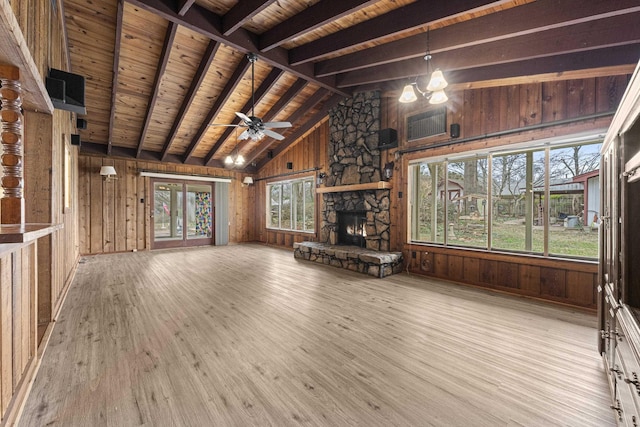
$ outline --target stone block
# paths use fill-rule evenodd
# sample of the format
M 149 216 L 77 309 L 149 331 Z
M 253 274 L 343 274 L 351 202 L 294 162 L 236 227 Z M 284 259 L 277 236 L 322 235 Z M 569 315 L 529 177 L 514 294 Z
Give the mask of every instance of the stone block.
M 370 265 L 368 269 L 367 274 L 375 277 L 379 277 L 380 270 L 380 266 L 374 265 Z
M 383 265 L 385 266 L 381 266 L 382 270 L 381 277 L 386 277 L 393 274 L 393 271 L 391 266 L 389 265 Z
M 348 252 L 345 250 L 335 249 L 334 254 L 335 252 L 335 257 L 342 260 L 346 260 L 348 257 Z

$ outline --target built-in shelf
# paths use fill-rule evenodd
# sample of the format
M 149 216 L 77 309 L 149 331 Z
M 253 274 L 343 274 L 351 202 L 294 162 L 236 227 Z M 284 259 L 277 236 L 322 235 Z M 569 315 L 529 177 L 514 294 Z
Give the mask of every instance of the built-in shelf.
M 316 193 L 331 193 L 352 191 L 371 190 L 380 190 L 391 189 L 392 187 L 391 183 L 386 181 L 379 181 L 377 182 L 368 183 L 362 184 L 357 184 L 336 186 L 316 188 Z
M 62 228 L 62 224 L 43 224 L 32 223 L 28 224 L 0 224 L 0 243 L 22 243 L 38 239 L 52 233 L 54 231 Z
M 0 64 L 7 66 L 14 66 L 19 68 L 19 78 L 22 88 L 22 105 L 24 109 L 31 111 L 37 111 L 51 114 L 54 110 L 52 102 L 46 90 L 43 77 L 39 73 L 38 68 L 27 46 L 28 46 L 21 29 L 11 7 L 7 4 L 9 3 L 5 1 L 0 10 L 0 55 Z

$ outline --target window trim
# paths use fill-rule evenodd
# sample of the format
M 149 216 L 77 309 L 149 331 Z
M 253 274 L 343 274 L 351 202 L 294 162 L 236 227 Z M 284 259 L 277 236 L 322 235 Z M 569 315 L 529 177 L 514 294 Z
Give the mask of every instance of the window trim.
M 265 218 L 266 229 L 269 230 L 291 232 L 309 234 L 315 234 L 317 225 L 316 217 L 315 213 L 317 204 L 315 186 L 315 175 L 308 175 L 298 178 L 267 182 L 265 188 L 265 209 L 266 213 Z M 308 230 L 300 230 L 296 229 L 296 225 L 297 221 L 296 217 L 297 209 L 294 199 L 294 187 L 295 183 L 302 183 L 303 189 L 303 225 L 305 217 L 304 212 L 306 212 L 306 201 L 304 195 L 304 183 L 308 181 L 311 182 L 310 188 L 314 206 L 312 218 L 313 220 L 313 228 Z M 291 212 L 291 228 L 282 228 L 282 184 L 291 184 L 291 198 L 290 202 Z M 280 184 L 280 193 L 278 209 L 278 227 L 271 226 L 271 186 Z

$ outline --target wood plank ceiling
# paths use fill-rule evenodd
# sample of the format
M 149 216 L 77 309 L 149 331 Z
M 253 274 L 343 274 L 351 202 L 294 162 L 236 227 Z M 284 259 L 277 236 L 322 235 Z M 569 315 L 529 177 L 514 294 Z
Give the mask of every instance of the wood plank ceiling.
M 563 78 L 630 73 L 640 54 L 640 6 L 637 0 L 369 0 L 91 0 L 63 0 L 73 72 L 86 77 L 87 129 L 81 131 L 82 151 L 111 155 L 223 167 L 223 158 L 234 150 L 241 152 L 247 160 L 246 169 L 257 170 L 269 161 L 268 151 L 278 154 L 326 119 L 326 113 L 337 101 L 359 90 L 377 89 L 396 97 L 403 85 L 426 75 L 427 29 L 434 66 L 442 69 L 453 88 L 509 84 L 546 78 Z M 256 53 L 255 74 L 255 115 L 266 121 L 291 121 L 291 129 L 275 129 L 285 137 L 281 142 L 267 136 L 259 141 L 237 140 L 242 128 L 208 125 L 240 123 L 234 112 L 252 113 L 251 68 L 247 53 Z

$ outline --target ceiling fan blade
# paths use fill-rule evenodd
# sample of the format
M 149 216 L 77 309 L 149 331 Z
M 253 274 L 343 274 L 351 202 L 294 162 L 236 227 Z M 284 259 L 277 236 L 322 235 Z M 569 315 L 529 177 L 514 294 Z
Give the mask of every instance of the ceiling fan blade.
M 266 128 L 288 128 L 292 126 L 290 122 L 266 122 L 262 125 Z
M 283 140 L 284 138 L 285 137 L 281 135 L 268 129 L 264 129 L 263 132 L 266 135 L 274 139 L 279 140 Z
M 234 113 L 248 125 L 252 124 L 252 120 L 248 116 L 241 112 Z
M 250 129 L 247 129 L 241 133 L 238 137 L 239 140 L 245 140 L 249 138 L 250 134 Z
M 242 126 L 244 125 L 234 124 L 220 124 L 210 123 L 212 124 L 208 124 L 208 126 L 217 127 L 235 127 Z

